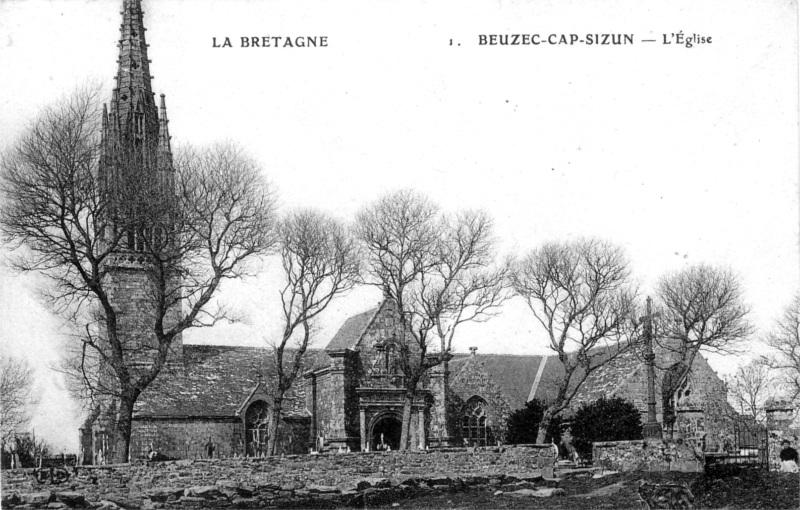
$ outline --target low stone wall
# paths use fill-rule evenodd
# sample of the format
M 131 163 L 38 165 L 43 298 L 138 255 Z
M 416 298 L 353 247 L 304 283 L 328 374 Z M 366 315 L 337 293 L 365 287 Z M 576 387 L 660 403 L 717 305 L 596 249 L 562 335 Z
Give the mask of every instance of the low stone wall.
M 654 471 L 681 471 L 698 472 L 703 470 L 702 456 L 698 457 L 699 452 L 695 452 L 691 446 L 684 444 L 668 443 L 663 441 L 649 442 L 641 440 L 625 441 L 599 442 L 593 443 L 593 461 L 594 465 L 617 471 L 631 471 L 635 470 Z
M 448 449 L 425 452 L 360 453 L 315 455 L 300 455 L 255 459 L 206 459 L 99 466 L 78 467 L 52 473 L 58 484 L 50 484 L 50 474 L 29 469 L 2 471 L 2 484 L 5 503 L 25 502 L 28 494 L 36 494 L 34 500 L 56 501 L 58 492 L 69 491 L 69 498 L 96 501 L 106 500 L 130 502 L 137 506 L 183 498 L 203 498 L 213 500 L 227 489 L 229 502 L 237 497 L 261 499 L 248 502 L 245 506 L 272 504 L 272 499 L 308 497 L 313 494 L 336 494 L 350 497 L 360 481 L 366 481 L 362 488 L 384 488 L 419 485 L 423 479 L 429 486 L 474 483 L 507 476 L 528 477 L 541 475 L 542 471 L 553 467 L 552 451 L 550 445 L 518 445 L 496 448 Z

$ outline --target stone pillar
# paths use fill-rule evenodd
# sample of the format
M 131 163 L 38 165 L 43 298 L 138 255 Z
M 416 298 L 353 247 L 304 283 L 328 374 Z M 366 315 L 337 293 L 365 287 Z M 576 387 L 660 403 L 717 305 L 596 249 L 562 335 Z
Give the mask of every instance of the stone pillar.
M 426 446 L 426 441 L 425 418 L 425 413 L 424 409 L 420 409 L 418 414 L 419 418 L 419 445 L 420 449 L 424 450 Z
M 369 438 L 367 437 L 366 422 L 366 416 L 365 409 L 361 408 L 359 413 L 360 429 L 360 451 L 364 452 L 367 451 L 367 446 L 369 442 Z
M 336 351 L 326 351 L 331 359 L 329 378 L 322 393 L 323 398 L 331 400 L 334 404 L 330 410 L 330 424 L 325 439 L 327 444 L 335 450 L 340 448 L 347 449 L 346 414 L 347 398 L 346 391 L 346 351 L 341 349 Z
M 417 420 L 418 410 L 412 410 L 412 414 L 411 419 L 409 425 L 409 450 L 414 451 L 418 450 L 418 433 Z
M 766 403 L 765 409 L 767 420 L 767 440 L 769 467 L 770 470 L 778 471 L 780 468 L 780 452 L 784 447 L 784 441 L 789 441 L 791 448 L 800 449 L 800 430 L 791 427 L 794 415 L 794 409 L 791 403 L 786 400 L 771 400 Z
M 770 400 L 766 405 L 767 427 L 769 431 L 786 432 L 789 430 L 793 417 L 794 410 L 789 401 L 781 400 Z
M 643 435 L 644 439 L 652 443 L 656 443 L 662 441 L 662 425 L 657 421 L 656 410 L 655 381 L 655 356 L 652 343 L 653 339 L 652 316 L 651 298 L 648 296 L 646 302 L 646 315 L 644 319 L 644 328 L 646 348 L 645 360 L 647 368 L 648 412 L 647 422 L 643 426 Z
M 318 433 L 318 402 L 316 374 L 310 372 L 304 375 L 305 381 L 305 388 L 306 408 L 311 414 L 311 420 L 308 441 L 306 447 L 308 449 L 316 449 Z M 240 442 L 244 445 L 244 426 L 242 420 L 242 437 Z M 246 453 L 242 451 L 241 453 Z
M 449 374 L 449 364 L 447 360 L 442 363 L 434 367 L 431 371 L 431 389 L 434 398 L 434 402 L 431 411 L 431 436 L 430 440 L 434 446 L 449 446 L 451 443 L 450 423 L 449 422 L 451 418 L 448 414 Z

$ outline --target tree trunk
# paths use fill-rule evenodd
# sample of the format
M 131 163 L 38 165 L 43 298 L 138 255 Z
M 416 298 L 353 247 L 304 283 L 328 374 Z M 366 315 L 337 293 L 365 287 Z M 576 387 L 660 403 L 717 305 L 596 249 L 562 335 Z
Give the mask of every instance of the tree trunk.
M 404 451 L 408 449 L 409 443 L 411 419 L 414 396 L 414 391 L 408 388 L 404 397 L 403 416 L 402 415 L 401 434 L 399 451 Z
M 132 417 L 135 399 L 131 398 L 121 397 L 119 403 L 119 408 L 115 428 L 115 432 L 112 444 L 113 450 L 109 456 L 112 463 L 125 463 L 129 462 L 130 445 L 132 430 Z
M 550 410 L 546 410 L 543 414 L 542 420 L 539 425 L 536 443 L 539 444 L 544 444 L 549 427 L 552 420 L 552 413 Z
M 272 412 L 270 414 L 270 418 L 268 432 L 267 455 L 272 456 L 276 455 L 277 438 L 282 409 L 282 398 L 276 398 L 273 402 Z

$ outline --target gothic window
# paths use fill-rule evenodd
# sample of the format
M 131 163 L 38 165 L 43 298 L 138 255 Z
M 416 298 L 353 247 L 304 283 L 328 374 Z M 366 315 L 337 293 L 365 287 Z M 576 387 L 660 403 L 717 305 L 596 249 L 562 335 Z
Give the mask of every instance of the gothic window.
M 682 383 L 676 393 L 675 398 L 676 402 L 678 406 L 691 404 L 691 400 L 692 388 L 690 382 L 690 378 L 687 376 Z
M 246 455 L 256 457 L 266 454 L 267 450 L 269 415 L 269 408 L 266 402 L 262 401 L 255 401 L 248 409 L 245 416 Z
M 468 446 L 486 446 L 489 441 L 489 436 L 486 422 L 487 420 L 487 404 L 485 400 L 477 396 L 472 396 L 463 407 L 462 424 L 462 436 L 465 440 Z

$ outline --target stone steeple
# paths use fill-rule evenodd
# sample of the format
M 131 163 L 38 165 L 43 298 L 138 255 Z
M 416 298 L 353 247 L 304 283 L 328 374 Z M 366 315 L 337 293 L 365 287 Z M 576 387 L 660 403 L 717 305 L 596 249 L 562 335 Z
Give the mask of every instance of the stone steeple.
M 165 226 L 160 223 L 169 212 L 165 206 L 174 196 L 174 171 L 165 100 L 163 93 L 158 108 L 152 87 L 141 0 L 123 0 L 116 79 L 110 103 L 103 106 L 100 157 L 98 168 L 98 181 L 107 205 L 105 240 L 114 243 L 114 251 L 104 262 L 104 271 L 110 300 L 118 313 L 119 335 L 132 350 L 134 358 L 141 358 L 143 364 L 153 359 L 152 351 L 157 348 L 152 330 L 153 306 L 148 269 L 148 250 L 159 244 L 151 241 L 164 238 Z M 165 320 L 168 325 L 179 320 L 180 310 L 176 308 L 168 312 Z M 181 341 L 180 334 L 171 347 L 180 356 Z M 174 288 L 180 287 L 180 281 L 171 281 L 168 285 Z
M 129 141 L 137 140 L 147 145 L 157 142 L 159 128 L 158 115 L 151 84 L 152 77 L 149 71 L 149 64 L 143 19 L 143 13 L 140 0 L 124 0 L 120 30 L 118 68 L 111 107 L 112 115 L 117 116 L 122 137 Z
M 124 183 L 126 175 L 137 171 L 138 184 L 148 177 L 166 191 L 173 185 L 172 172 L 172 157 L 167 126 L 165 101 L 162 93 L 160 113 L 155 101 L 150 71 L 141 0 L 123 0 L 122 19 L 118 43 L 119 53 L 117 64 L 116 84 L 112 91 L 112 97 L 108 107 L 104 106 L 102 132 L 100 172 L 100 182 L 111 203 L 110 213 L 114 216 L 125 213 L 116 207 L 120 197 L 130 193 L 131 182 Z

